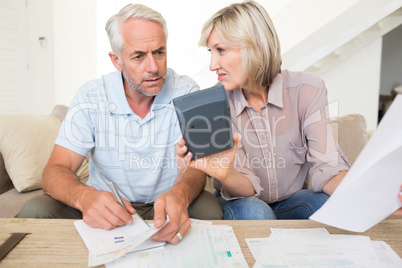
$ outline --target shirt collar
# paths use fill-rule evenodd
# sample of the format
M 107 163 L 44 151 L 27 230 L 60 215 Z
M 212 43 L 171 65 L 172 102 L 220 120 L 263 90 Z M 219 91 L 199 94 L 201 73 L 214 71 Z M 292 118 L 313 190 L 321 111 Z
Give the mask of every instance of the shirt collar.
M 152 110 L 161 109 L 168 105 L 172 100 L 173 92 L 174 94 L 175 83 L 173 74 L 171 73 L 174 71 L 168 68 L 167 70 L 165 83 L 160 93 L 156 95 L 154 102 L 152 106 Z
M 117 71 L 104 76 L 103 77 L 108 104 L 113 114 L 118 114 L 125 115 L 132 114 L 133 112 L 128 103 L 124 90 L 122 75 L 121 71 Z
M 275 78 L 274 78 L 272 83 L 269 88 L 268 95 L 268 103 L 272 104 L 280 108 L 283 108 L 283 89 L 284 85 L 283 82 L 283 78 L 282 73 L 278 73 Z
M 268 93 L 268 103 L 276 106 L 280 108 L 283 108 L 283 81 L 282 74 L 280 73 L 274 78 L 273 82 L 270 87 Z M 244 109 L 248 106 L 248 104 L 241 89 L 238 88 L 233 90 L 233 97 L 236 116 L 239 116 Z

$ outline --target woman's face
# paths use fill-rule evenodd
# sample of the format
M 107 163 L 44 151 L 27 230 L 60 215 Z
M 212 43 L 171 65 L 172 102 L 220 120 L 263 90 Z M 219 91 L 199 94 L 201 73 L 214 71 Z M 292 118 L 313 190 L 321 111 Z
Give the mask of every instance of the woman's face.
M 224 43 L 214 28 L 210 34 L 208 40 L 208 47 L 211 53 L 210 70 L 217 73 L 218 79 L 227 91 L 239 88 L 241 84 L 245 84 L 243 80 L 242 65 L 242 60 L 240 50 L 240 48 L 234 48 L 230 47 Z

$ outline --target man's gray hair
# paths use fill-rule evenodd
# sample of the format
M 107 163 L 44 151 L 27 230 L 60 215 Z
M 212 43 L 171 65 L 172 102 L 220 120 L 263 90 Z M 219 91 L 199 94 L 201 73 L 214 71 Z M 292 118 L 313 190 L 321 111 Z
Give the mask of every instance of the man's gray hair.
M 166 40 L 168 36 L 168 32 L 166 22 L 162 15 L 158 12 L 146 6 L 139 4 L 129 4 L 124 7 L 116 14 L 111 17 L 106 24 L 105 28 L 107 32 L 112 51 L 116 53 L 119 58 L 124 44 L 124 40 L 121 31 L 121 26 L 124 21 L 128 19 L 142 19 L 152 21 L 160 24 L 164 31 Z

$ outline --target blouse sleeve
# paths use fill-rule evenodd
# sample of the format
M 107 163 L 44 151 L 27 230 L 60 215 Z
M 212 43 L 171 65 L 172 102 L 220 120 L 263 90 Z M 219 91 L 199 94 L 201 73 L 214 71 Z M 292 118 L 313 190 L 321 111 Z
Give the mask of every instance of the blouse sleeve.
M 346 157 L 334 140 L 330 119 L 328 105 L 327 90 L 323 81 L 322 86 L 318 88 L 307 86 L 304 91 L 306 97 L 300 100 L 306 102 L 300 106 L 305 107 L 302 125 L 303 136 L 306 138 L 307 148 L 307 160 L 310 164 L 309 174 L 311 179 L 313 190 L 317 192 L 322 191 L 323 186 L 332 178 L 341 172 L 350 169 L 350 164 Z

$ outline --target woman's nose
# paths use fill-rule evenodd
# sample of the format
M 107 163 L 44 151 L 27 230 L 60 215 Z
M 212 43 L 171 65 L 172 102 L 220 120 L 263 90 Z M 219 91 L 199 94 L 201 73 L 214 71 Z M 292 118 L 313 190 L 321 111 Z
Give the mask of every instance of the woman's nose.
M 212 71 L 215 71 L 221 68 L 220 67 L 218 60 L 212 55 L 211 54 L 211 59 L 209 68 L 211 72 Z

